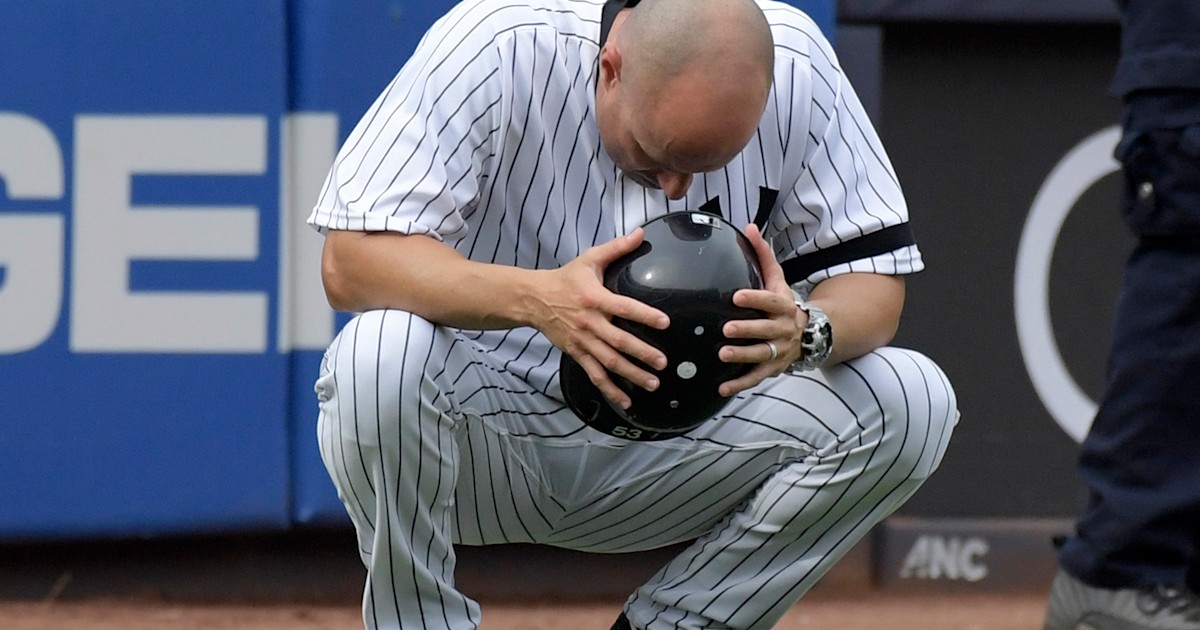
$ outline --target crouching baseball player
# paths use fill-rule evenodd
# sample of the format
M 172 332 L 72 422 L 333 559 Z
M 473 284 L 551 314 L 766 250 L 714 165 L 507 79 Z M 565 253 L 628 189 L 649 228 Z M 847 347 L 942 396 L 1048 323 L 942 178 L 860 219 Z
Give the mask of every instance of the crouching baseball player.
M 326 236 L 322 276 L 333 307 L 358 313 L 330 345 L 317 382 L 321 454 L 355 527 L 367 578 L 362 609 L 366 627 L 477 628 L 480 606 L 454 587 L 454 544 L 536 543 L 601 553 L 629 552 L 688 542 L 683 551 L 629 597 L 613 628 L 769 628 L 864 535 L 914 493 L 940 462 L 958 415 L 953 390 L 937 364 L 915 351 L 889 347 L 902 311 L 905 275 L 923 269 L 895 172 L 825 38 L 803 12 L 771 0 L 465 0 L 437 22 L 345 141 L 309 221 Z M 735 274 L 749 284 L 724 286 Z

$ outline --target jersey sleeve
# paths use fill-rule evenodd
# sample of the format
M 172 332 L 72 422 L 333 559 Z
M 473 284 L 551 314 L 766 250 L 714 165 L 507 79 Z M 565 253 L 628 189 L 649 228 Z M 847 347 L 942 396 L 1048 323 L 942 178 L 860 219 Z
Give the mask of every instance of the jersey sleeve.
M 780 128 L 791 131 L 787 161 L 799 159 L 799 177 L 782 191 L 780 201 L 767 230 L 790 282 L 805 292 L 822 279 L 845 273 L 862 272 L 896 275 L 913 273 L 923 269 L 923 261 L 908 224 L 908 209 L 896 173 L 873 126 L 827 41 L 804 15 L 799 28 L 785 29 L 776 44 L 790 53 L 784 63 L 777 63 L 776 87 L 790 100 L 790 107 L 780 107 Z M 799 157 L 792 153 L 803 147 Z
M 494 38 L 472 14 L 479 10 L 461 5 L 433 25 L 399 73 L 364 114 L 338 152 L 308 223 L 322 233 L 328 230 L 383 231 L 428 235 L 444 241 L 460 236 L 467 228 L 462 214 L 474 206 L 485 174 L 500 113 L 499 61 L 492 44 Z

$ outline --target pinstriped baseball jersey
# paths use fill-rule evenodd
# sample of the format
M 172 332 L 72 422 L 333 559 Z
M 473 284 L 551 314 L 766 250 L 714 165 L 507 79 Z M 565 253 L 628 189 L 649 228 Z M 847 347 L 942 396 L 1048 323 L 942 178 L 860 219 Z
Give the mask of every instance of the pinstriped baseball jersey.
M 889 347 L 824 370 L 775 377 L 739 394 L 721 414 L 686 435 L 657 442 L 631 442 L 592 430 L 565 407 L 558 386 L 558 351 L 535 329 L 467 331 L 440 326 L 411 313 L 386 309 L 356 315 L 328 347 L 316 386 L 320 407 L 318 435 L 323 460 L 353 523 L 368 577 L 362 606 L 367 627 L 479 628 L 480 606 L 454 587 L 454 544 L 538 543 L 595 552 L 624 552 L 694 541 L 631 596 L 624 611 L 634 628 L 769 628 L 858 540 L 915 492 L 942 459 L 957 416 L 954 392 L 936 363 L 916 352 Z M 645 188 L 617 169 L 599 141 L 594 109 L 600 47 L 622 0 L 465 0 L 432 27 L 412 57 L 351 133 L 335 161 L 309 222 L 316 228 L 422 234 L 443 241 L 473 260 L 530 268 L 555 268 L 667 211 L 698 210 L 722 214 L 739 228 L 753 222 L 764 229 L 794 286 L 804 291 L 830 276 L 853 271 L 903 275 L 923 268 L 907 226 L 907 208 L 887 156 L 822 34 L 806 15 L 779 2 L 759 1 L 776 41 L 774 86 L 756 135 L 726 168 L 695 176 L 685 198 L 669 201 L 663 191 Z
M 473 260 L 531 268 L 557 268 L 592 246 L 633 230 L 648 220 L 669 211 L 705 209 L 719 212 L 740 228 L 757 220 L 781 261 L 830 248 L 908 221 L 907 207 L 888 157 L 826 40 L 810 17 L 780 2 L 760 2 L 775 39 L 776 60 L 774 86 L 758 131 L 743 152 L 725 168 L 696 176 L 685 198 L 675 201 L 626 177 L 607 156 L 597 135 L 594 108 L 600 44 L 602 0 L 465 1 L 439 20 L 424 38 L 410 60 L 355 127 L 338 156 L 308 222 L 319 229 L 384 230 L 432 236 L 451 245 Z M 485 331 L 482 342 L 495 348 L 510 368 L 544 389 L 558 368 L 550 343 L 534 330 Z M 916 245 L 903 243 L 891 251 L 817 270 L 793 281 L 814 281 L 849 270 L 904 275 L 924 267 Z

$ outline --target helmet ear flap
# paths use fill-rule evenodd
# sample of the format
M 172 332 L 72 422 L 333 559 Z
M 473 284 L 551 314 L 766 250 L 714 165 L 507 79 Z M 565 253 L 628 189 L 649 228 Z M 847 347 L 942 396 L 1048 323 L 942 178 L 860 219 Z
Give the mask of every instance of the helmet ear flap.
M 718 395 L 718 385 L 747 373 L 753 365 L 721 362 L 718 355 L 721 346 L 747 342 L 724 337 L 723 324 L 732 319 L 759 319 L 763 313 L 735 306 L 732 297 L 739 289 L 763 289 L 762 273 L 752 246 L 740 231 L 720 217 L 700 212 L 676 212 L 661 216 L 644 224 L 645 238 L 640 248 L 611 263 L 604 273 L 604 284 L 609 290 L 655 306 L 669 315 L 672 325 L 662 331 L 617 318 L 612 323 L 661 350 L 668 358 L 668 367 L 658 373 L 661 387 L 651 393 L 613 374 L 613 380 L 634 402 L 627 411 L 612 405 L 591 382 L 585 371 L 565 352 L 560 358 L 560 383 L 567 406 L 588 425 L 607 434 L 638 441 L 659 440 L 685 434 L 719 413 L 731 400 Z

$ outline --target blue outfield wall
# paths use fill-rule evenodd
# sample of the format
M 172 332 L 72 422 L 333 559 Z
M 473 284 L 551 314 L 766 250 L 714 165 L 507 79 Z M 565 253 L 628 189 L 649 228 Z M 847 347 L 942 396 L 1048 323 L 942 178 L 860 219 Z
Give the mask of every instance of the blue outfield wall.
M 340 142 L 415 46 L 425 29 L 453 3 L 448 0 L 218 0 L 202 3 L 154 0 L 95 1 L 47 0 L 36 3 L 0 2 L 0 437 L 0 541 L 284 530 L 297 525 L 342 525 L 348 522 L 320 461 L 315 435 L 316 404 L 311 388 L 324 348 L 347 317 L 328 309 L 318 276 L 321 238 L 303 224 Z M 833 1 L 795 2 L 832 33 Z
M 0 531 L 5 538 L 125 535 L 283 527 L 290 521 L 285 397 L 288 355 L 272 351 L 277 341 L 279 254 L 279 126 L 287 96 L 285 10 L 281 1 L 198 4 L 151 0 L 0 2 L 0 267 Z

